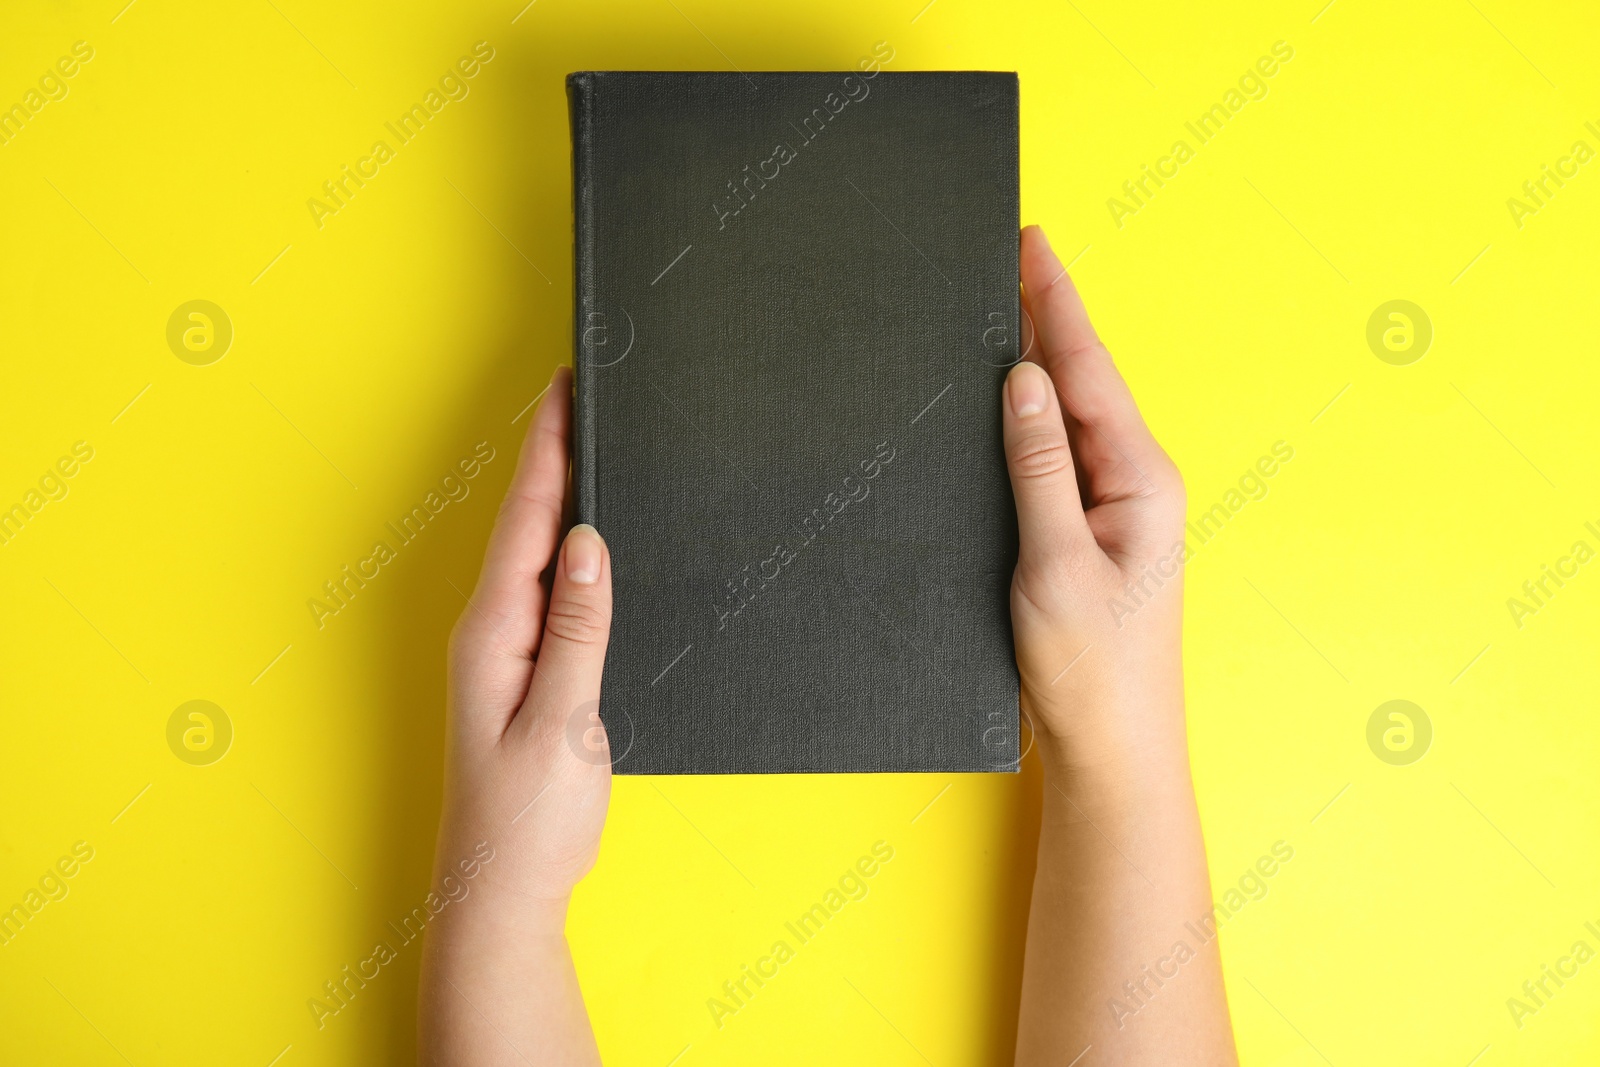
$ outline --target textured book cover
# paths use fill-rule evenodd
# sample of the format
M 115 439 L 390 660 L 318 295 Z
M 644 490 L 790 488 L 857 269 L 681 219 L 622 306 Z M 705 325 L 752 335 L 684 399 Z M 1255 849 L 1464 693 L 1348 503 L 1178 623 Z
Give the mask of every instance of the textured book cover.
M 1018 689 L 1008 604 L 1017 528 L 1000 435 L 1001 383 L 1019 354 L 1018 81 L 1013 73 L 887 71 L 893 52 L 883 46 L 856 71 L 820 73 L 585 72 L 568 77 L 574 156 L 576 436 L 574 470 L 580 519 L 598 527 L 612 551 L 616 605 L 600 703 L 617 773 L 1015 771 L 1019 752 Z

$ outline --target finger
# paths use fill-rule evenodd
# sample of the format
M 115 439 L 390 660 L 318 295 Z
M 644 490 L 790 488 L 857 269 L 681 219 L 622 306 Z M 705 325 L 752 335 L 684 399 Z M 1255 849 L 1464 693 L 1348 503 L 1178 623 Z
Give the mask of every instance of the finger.
M 571 418 L 571 376 L 568 368 L 558 367 L 532 420 L 524 440 L 514 474 L 490 540 L 479 581 L 458 629 L 462 650 L 469 664 L 494 675 L 482 680 L 493 687 L 521 685 L 509 707 L 517 706 L 526 687 L 529 662 L 538 646 L 547 597 L 540 575 L 549 567 L 561 534 L 569 457 L 568 437 Z
M 1033 325 L 1033 316 L 1029 295 L 1024 291 L 1021 295 L 1021 304 L 1028 326 L 1027 341 L 1022 358 L 1033 362 L 1043 368 L 1044 362 L 1039 346 L 1037 330 Z M 1081 500 L 1086 502 L 1085 507 L 1091 506 L 1094 499 L 1083 464 L 1075 460 L 1075 472 Z M 1082 427 L 1069 411 L 1062 410 L 1069 442 L 1076 454 Z
M 1020 554 L 1024 562 L 1040 562 L 1054 554 L 1091 540 L 1077 483 L 1073 457 L 1056 392 L 1048 375 L 1039 365 L 1024 361 L 1011 368 L 1004 385 L 1002 424 L 1004 447 L 1018 515 Z
M 525 733 L 550 722 L 560 725 L 598 701 L 612 615 L 611 569 L 607 545 L 593 527 L 582 523 L 569 532 L 557 559 L 542 643 L 528 697 L 517 717 Z
M 1036 357 L 1049 372 L 1068 414 L 1081 425 L 1075 442 L 1092 506 L 1112 500 L 1151 495 L 1166 489 L 1171 464 L 1149 430 L 1128 387 L 1094 329 L 1075 286 L 1038 226 L 1024 228 L 1021 240 L 1021 274 L 1037 333 Z

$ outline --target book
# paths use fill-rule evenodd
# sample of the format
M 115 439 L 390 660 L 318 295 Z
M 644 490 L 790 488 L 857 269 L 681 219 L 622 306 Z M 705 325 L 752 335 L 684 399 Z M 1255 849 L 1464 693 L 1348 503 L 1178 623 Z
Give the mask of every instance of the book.
M 1018 83 L 1013 72 L 887 72 L 883 47 L 854 71 L 786 73 L 585 72 L 569 75 L 575 218 L 575 485 L 578 518 L 598 528 L 611 548 L 615 606 L 599 710 L 617 774 L 1015 771 L 1022 735 L 1008 600 L 1018 531 L 999 427 L 1005 370 L 1019 359 Z

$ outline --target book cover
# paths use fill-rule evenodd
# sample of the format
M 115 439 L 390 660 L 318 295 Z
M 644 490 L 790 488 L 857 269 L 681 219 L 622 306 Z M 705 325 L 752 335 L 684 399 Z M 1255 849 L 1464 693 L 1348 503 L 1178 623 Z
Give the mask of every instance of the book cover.
M 616 601 L 600 706 L 617 774 L 1015 771 L 1019 756 L 1018 685 L 1008 608 L 1017 524 L 1000 438 L 1001 383 L 1019 354 L 1018 82 L 1014 73 L 886 71 L 893 51 L 883 47 L 855 71 L 804 73 L 583 72 L 568 76 L 574 167 L 576 429 L 574 471 L 579 520 L 594 524 L 610 544 Z

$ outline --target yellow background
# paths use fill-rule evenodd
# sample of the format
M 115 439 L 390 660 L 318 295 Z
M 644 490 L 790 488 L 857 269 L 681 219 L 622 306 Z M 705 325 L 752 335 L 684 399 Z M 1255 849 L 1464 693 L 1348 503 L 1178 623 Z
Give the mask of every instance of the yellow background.
M 1591 162 L 1519 229 L 1505 202 L 1600 122 L 1595 14 L 1583 6 L 1456 0 L 1225 5 L 988 2 L 751 4 L 705 1 L 358 4 L 105 2 L 8 5 L 0 31 L 0 104 L 18 101 L 80 39 L 95 55 L 0 153 L 0 506 L 17 502 L 80 439 L 95 455 L 0 553 L 0 905 L 10 906 L 81 839 L 96 855 L 0 954 L 0 1062 L 20 1064 L 368 1064 L 412 1056 L 415 945 L 319 1032 L 305 1003 L 425 894 L 438 804 L 444 639 L 471 583 L 530 403 L 570 348 L 569 160 L 563 74 L 582 68 L 845 69 L 887 40 L 894 70 L 974 68 L 1021 71 L 1024 218 L 1045 223 L 1186 481 L 1198 517 L 1281 439 L 1296 454 L 1188 565 L 1187 668 L 1193 760 L 1218 895 L 1281 839 L 1295 855 L 1223 933 L 1229 993 L 1245 1064 L 1592 1064 L 1600 1053 L 1600 964 L 1590 964 L 1519 1030 L 1505 1002 L 1600 920 L 1595 682 L 1600 565 L 1588 565 L 1519 629 L 1505 603 L 1600 521 L 1595 343 L 1600 162 Z M 1025 776 L 619 779 L 598 868 L 577 894 L 570 935 L 602 1050 L 614 1064 L 1002 1063 L 1011 1045 L 1038 781 Z M 471 490 L 319 632 L 305 604 L 482 439 L 500 452 Z M 871 886 L 719 1031 L 704 1004 L 879 839 L 896 849 Z M 305 204 L 481 39 L 496 55 L 427 129 L 319 230 Z M 1151 201 L 1117 227 L 1107 203 L 1280 40 L 1295 56 Z M 1412 766 L 1387 766 L 1366 746 L 1367 717 L 1390 698 L 1417 702 L 1434 724 L 1432 750 Z M 236 737 L 220 763 L 189 767 L 166 746 L 168 716 L 192 698 L 225 708 Z M 1420 362 L 1392 367 L 1367 348 L 1368 315 L 1397 297 L 1425 308 L 1435 339 Z M 225 308 L 236 337 L 219 363 L 189 366 L 167 348 L 167 318 L 193 298 Z

